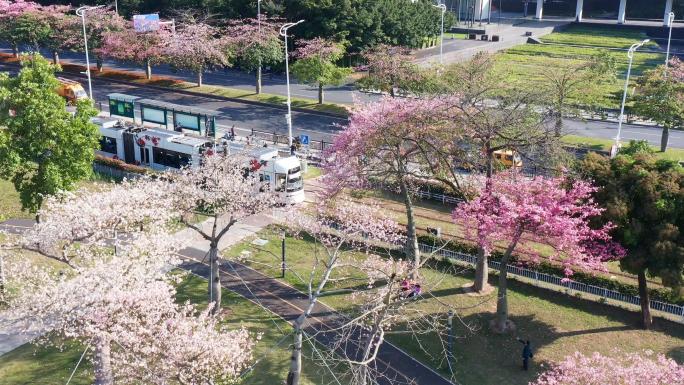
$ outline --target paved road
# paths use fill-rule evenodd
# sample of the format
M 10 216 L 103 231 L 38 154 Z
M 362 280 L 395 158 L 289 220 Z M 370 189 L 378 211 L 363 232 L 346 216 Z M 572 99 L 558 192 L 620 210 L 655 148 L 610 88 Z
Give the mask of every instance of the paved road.
M 207 85 L 220 85 L 255 92 L 255 75 L 232 69 L 225 70 L 209 71 L 204 72 L 203 83 Z M 377 95 L 359 92 L 352 84 L 346 84 L 339 86 L 325 87 L 325 95 L 326 101 L 336 103 L 352 104 L 355 100 L 366 101 L 379 99 Z M 267 94 L 286 95 L 286 80 L 284 75 L 265 73 L 262 78 L 262 91 Z M 153 75 L 173 76 L 189 82 L 196 82 L 197 78 L 196 74 L 186 71 L 177 71 L 166 65 L 153 67 Z M 292 96 L 313 99 L 318 99 L 318 89 L 304 84 L 299 84 L 295 78 L 291 78 L 291 88 Z M 132 71 L 144 75 L 144 71 L 142 67 L 123 62 L 112 60 L 105 60 L 104 68 Z M 85 65 L 85 54 L 73 52 L 64 52 L 59 54 L 62 62 Z M 11 49 L 5 45 L 0 45 L 0 52 L 11 53 Z M 47 58 L 53 57 L 50 52 L 41 52 Z M 91 65 L 95 65 L 91 56 Z
M 215 98 L 191 96 L 171 91 L 162 92 L 139 86 L 132 86 L 113 83 L 100 79 L 93 79 L 94 95 L 97 101 L 101 101 L 106 108 L 106 94 L 114 92 L 118 92 L 136 96 L 147 97 L 174 103 L 199 107 L 215 110 L 220 113 L 217 122 L 220 128 L 226 129 L 233 125 L 239 128 L 254 129 L 282 134 L 287 134 L 284 109 L 236 102 L 229 102 Z M 335 133 L 348 121 L 344 118 L 335 118 L 314 113 L 293 112 L 293 135 L 308 134 L 312 140 L 320 140 L 331 141 Z M 610 121 L 584 121 L 565 119 L 565 133 L 603 139 L 614 139 L 617 132 L 617 123 Z M 659 146 L 661 129 L 653 126 L 624 124 L 621 137 L 625 142 L 632 139 L 639 140 L 646 140 L 653 145 Z M 684 131 L 670 131 L 670 146 L 674 148 L 684 148 Z M 16 71 L 16 67 L 4 66 L 5 70 Z M 81 82 L 85 85 L 84 79 L 76 78 Z

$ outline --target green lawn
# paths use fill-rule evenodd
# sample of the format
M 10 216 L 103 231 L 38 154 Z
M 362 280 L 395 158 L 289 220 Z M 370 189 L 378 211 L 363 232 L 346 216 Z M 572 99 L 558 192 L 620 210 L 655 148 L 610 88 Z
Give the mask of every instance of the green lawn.
M 614 144 L 614 140 L 594 138 L 572 135 L 565 135 L 562 139 L 563 142 L 568 144 L 591 148 L 591 149 L 596 150 L 610 151 L 611 146 Z M 656 157 L 680 162 L 684 161 L 684 149 L 676 148 L 668 148 L 664 153 L 659 151 L 659 147 L 651 146 L 654 149 Z M 624 146 L 628 144 L 628 142 L 622 141 L 622 145 Z
M 540 39 L 544 42 L 562 44 L 582 45 L 609 48 L 627 48 L 634 43 L 649 38 L 644 32 L 636 30 L 621 28 L 616 28 L 612 26 L 607 27 L 599 25 L 571 24 L 561 31 L 544 36 Z M 651 42 L 646 45 L 647 48 L 653 48 L 657 47 L 657 43 Z
M 587 354 L 597 351 L 606 354 L 613 354 L 613 348 L 619 348 L 629 352 L 647 349 L 666 354 L 679 362 L 684 362 L 684 330 L 683 326 L 658 319 L 655 331 L 644 331 L 637 329 L 639 314 L 510 281 L 509 300 L 511 318 L 517 326 L 518 336 L 531 339 L 535 352 L 535 364 L 530 372 L 522 372 L 519 367 L 521 345 L 510 335 L 495 335 L 490 332 L 487 326 L 495 311 L 495 294 L 485 297 L 476 297 L 465 294 L 461 287 L 473 279 L 469 271 L 454 275 L 430 269 L 422 269 L 423 282 L 429 292 L 420 307 L 429 313 L 437 310 L 437 300 L 461 309 L 457 312 L 463 322 L 456 322 L 456 380 L 465 385 L 509 385 L 527 384 L 540 369 L 540 364 L 559 360 L 577 350 Z M 270 240 L 259 252 L 247 240 L 224 253 L 229 257 L 238 255 L 243 249 L 253 251 L 250 264 L 270 276 L 279 277 L 278 260 L 272 255 L 280 253 L 279 230 L 266 229 L 258 237 Z M 444 373 L 448 373 L 439 355 L 441 342 L 438 336 L 432 334 L 422 335 L 419 344 L 405 334 L 389 334 L 389 339 L 413 355 Z M 294 275 L 307 276 L 312 262 L 313 246 L 308 239 L 287 238 L 287 263 L 290 270 L 284 280 L 304 291 L 306 286 Z M 354 297 L 339 294 L 323 297 L 323 302 L 343 311 L 352 311 Z M 350 285 L 339 282 L 331 287 L 338 289 Z M 472 330 L 464 328 L 463 323 L 472 326 Z M 496 276 L 489 282 L 495 284 Z M 401 325 L 394 332 L 403 330 Z
M 222 297 L 223 313 L 226 324 L 233 328 L 244 326 L 256 335 L 260 334 L 261 338 L 257 344 L 254 356 L 257 360 L 253 368 L 240 383 L 246 385 L 270 385 L 282 383 L 286 377 L 289 366 L 290 354 L 288 348 L 291 343 L 291 336 L 287 336 L 291 331 L 290 325 L 281 319 L 242 297 L 225 290 Z M 79 344 L 71 343 L 61 352 L 54 348 L 26 344 L 0 357 L 0 385 L 44 385 L 65 384 L 83 349 Z M 207 288 L 206 280 L 189 275 L 179 284 L 177 298 L 180 303 L 187 300 L 197 304 L 202 308 L 206 306 Z M 305 362 L 303 384 L 310 385 L 333 382 L 329 370 L 305 359 L 314 352 L 308 345 L 303 354 Z M 71 384 L 80 385 L 92 384 L 92 371 L 86 360 L 79 368 Z M 282 343 L 276 347 L 277 342 Z
M 0 178 L 0 222 L 12 218 L 31 218 L 32 216 L 21 208 L 19 195 L 11 182 Z
M 524 44 L 502 51 L 496 55 L 496 68 L 505 78 L 510 86 L 538 89 L 548 80 L 543 75 L 556 68 L 582 63 L 606 48 L 618 48 L 627 49 L 632 44 L 646 38 L 646 34 L 630 31 L 617 31 L 589 26 L 570 26 L 566 31 L 553 33 L 545 36 L 542 40 L 551 44 Z M 618 67 L 618 77 L 612 81 L 595 82 L 588 84 L 576 98 L 570 101 L 583 106 L 593 106 L 615 109 L 619 107 L 619 97 L 628 63 L 626 52 L 619 50 L 608 50 L 608 54 L 616 60 Z M 642 52 L 635 53 L 632 71 L 635 78 L 645 70 L 663 63 L 664 54 Z M 655 43 L 650 43 L 648 48 L 656 48 Z M 582 46 L 569 46 L 561 44 L 573 44 Z
M 322 169 L 314 166 L 309 165 L 308 164 L 306 173 L 304 173 L 303 178 L 306 179 L 313 179 L 318 177 L 322 175 Z

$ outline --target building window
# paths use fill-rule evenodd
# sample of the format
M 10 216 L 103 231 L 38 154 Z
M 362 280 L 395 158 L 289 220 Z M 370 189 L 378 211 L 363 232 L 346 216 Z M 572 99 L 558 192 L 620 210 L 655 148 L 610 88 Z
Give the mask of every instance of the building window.
M 117 154 L 117 142 L 115 138 L 104 136 L 102 136 L 100 140 L 100 151 L 113 154 Z
M 180 168 L 189 165 L 191 161 L 191 156 L 188 154 L 181 153 L 174 151 L 163 149 L 157 147 L 153 147 L 153 162 L 160 165 L 175 168 Z

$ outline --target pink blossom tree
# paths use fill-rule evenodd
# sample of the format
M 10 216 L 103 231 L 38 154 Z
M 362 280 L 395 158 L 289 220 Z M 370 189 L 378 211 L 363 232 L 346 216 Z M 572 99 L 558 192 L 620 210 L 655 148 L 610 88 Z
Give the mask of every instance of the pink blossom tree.
M 37 33 L 41 35 L 45 33 L 46 27 L 39 16 L 41 13 L 42 6 L 36 2 L 20 0 L 2 0 L 0 3 L 0 38 L 10 43 L 12 47 L 14 57 L 19 57 L 19 45 L 22 43 L 32 43 L 30 36 L 36 36 Z
M 325 183 L 328 195 L 334 195 L 346 188 L 360 188 L 379 182 L 388 185 L 395 186 L 403 201 L 406 211 L 406 229 L 407 235 L 405 248 L 407 257 L 412 260 L 415 270 L 422 264 L 418 247 L 414 209 L 414 181 L 425 179 L 426 165 L 431 162 L 426 144 L 439 130 L 451 125 L 452 115 L 450 99 L 411 99 L 385 98 L 379 102 L 363 105 L 353 110 L 346 128 L 336 138 L 325 154 Z M 453 182 L 457 187 L 460 183 L 455 179 Z
M 252 215 L 272 209 L 281 203 L 280 197 L 269 189 L 268 184 L 260 181 L 257 172 L 245 176 L 245 169 L 249 162 L 249 158 L 240 154 L 228 156 L 213 154 L 204 157 L 199 167 L 183 169 L 179 172 L 169 172 L 159 179 L 158 189 L 167 195 L 162 199 L 170 204 L 172 211 L 180 222 L 197 233 L 209 243 L 209 253 L 210 277 L 208 290 L 212 313 L 219 312 L 221 301 L 221 289 L 219 273 L 219 244 L 228 231 L 240 220 Z M 192 219 L 197 213 L 210 217 L 209 221 L 202 224 L 193 223 Z
M 322 104 L 324 100 L 324 86 L 329 85 L 340 85 L 351 72 L 351 68 L 340 67 L 336 64 L 342 57 L 344 53 L 344 47 L 339 43 L 329 40 L 321 38 L 315 38 L 310 40 L 298 41 L 298 48 L 294 51 L 293 55 L 297 60 L 292 66 L 292 71 L 295 77 L 302 82 L 313 85 L 318 87 L 318 94 L 319 104 Z
M 642 354 L 636 353 L 622 353 L 616 352 L 616 356 L 611 357 L 595 352 L 590 356 L 586 356 L 578 352 L 551 366 L 551 369 L 540 375 L 540 377 L 529 385 L 622 385 L 626 384 L 635 385 L 684 385 L 684 366 L 680 365 L 675 361 L 661 354 L 654 355 L 652 351 L 646 351 Z
M 377 89 L 381 91 L 389 93 L 390 96 L 395 97 L 398 90 L 410 91 L 420 79 L 420 70 L 413 62 L 414 57 L 409 48 L 383 44 L 379 44 L 363 51 L 362 56 L 367 63 L 368 69 L 368 76 L 359 83 L 362 87 Z
M 478 198 L 458 206 L 453 213 L 454 220 L 465 227 L 465 237 L 474 242 L 488 254 L 496 245 L 505 245 L 505 251 L 500 262 L 497 308 L 497 316 L 492 323 L 493 329 L 499 332 L 506 332 L 513 326 L 508 317 L 507 286 L 507 268 L 514 250 L 523 250 L 533 256 L 527 262 L 538 263 L 538 251 L 520 241 L 524 233 L 527 241 L 550 245 L 555 252 L 548 257 L 563 265 L 568 276 L 576 269 L 605 271 L 604 262 L 620 258 L 624 253 L 623 249 L 611 240 L 608 232 L 613 226 L 608 224 L 598 229 L 591 228 L 588 222 L 602 212 L 591 196 L 595 188 L 582 180 L 574 181 L 570 187 L 566 188 L 568 181 L 563 178 L 550 178 L 538 177 L 530 179 L 512 171 L 497 174 L 487 180 L 487 185 Z
M 71 6 L 52 5 L 43 7 L 42 11 L 50 28 L 50 32 L 46 37 L 42 43 L 47 48 L 51 50 L 53 55 L 53 64 L 60 64 L 59 53 L 65 50 L 78 50 L 82 45 L 82 35 L 80 18 L 68 13 L 71 9 Z
M 167 50 L 167 57 L 170 64 L 175 68 L 191 70 L 197 73 L 197 83 L 198 87 L 202 86 L 202 79 L 203 71 L 209 68 L 220 66 L 229 66 L 230 64 L 227 47 L 227 39 L 220 37 L 221 32 L 216 28 L 205 23 L 198 22 L 184 25 L 181 29 L 171 36 Z
M 94 51 L 103 56 L 134 63 L 145 66 L 145 73 L 148 80 L 152 78 L 152 65 L 158 65 L 168 60 L 168 48 L 172 37 L 171 32 L 164 28 L 154 31 L 139 33 L 131 28 L 128 28 L 117 31 L 103 32 L 102 45 Z
M 230 47 L 231 55 L 235 56 L 239 67 L 249 72 L 255 72 L 256 76 L 256 93 L 260 95 L 262 87 L 262 67 L 277 64 L 284 60 L 283 45 L 279 35 L 279 29 L 280 27 L 278 19 L 261 17 L 260 24 L 258 19 L 245 19 L 231 22 L 226 31 L 227 38 L 230 43 Z
M 683 61 L 676 57 L 675 57 L 670 60 L 669 66 L 670 64 L 670 74 L 671 72 L 673 78 L 678 81 L 684 83 L 684 61 Z

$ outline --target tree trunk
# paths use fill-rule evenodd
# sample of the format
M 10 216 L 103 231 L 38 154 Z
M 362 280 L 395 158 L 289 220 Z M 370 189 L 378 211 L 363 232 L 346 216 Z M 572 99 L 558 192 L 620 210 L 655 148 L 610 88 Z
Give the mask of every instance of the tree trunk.
M 562 134 L 563 122 L 563 118 L 562 113 L 559 111 L 555 113 L 555 133 L 556 137 L 560 137 Z
M 488 256 L 484 249 L 478 246 L 478 256 L 476 264 L 475 279 L 472 288 L 473 291 L 478 292 L 482 292 L 489 287 L 488 280 Z M 486 176 L 489 181 L 493 174 L 493 170 L 492 157 L 493 155 L 489 149 L 489 144 L 485 144 L 487 157 L 486 162 Z M 489 188 L 489 183 L 487 183 L 485 188 Z
M 2 254 L 0 252 L 0 305 L 4 305 L 6 303 L 5 298 L 6 293 L 5 292 L 5 275 L 4 262 L 4 258 Z
M 499 282 L 497 298 L 497 313 L 494 331 L 501 333 L 507 332 L 509 328 L 507 298 L 507 267 L 510 257 L 522 234 L 522 229 L 518 228 L 509 246 L 501 259 L 499 271 Z
M 416 279 L 421 260 L 421 259 L 416 230 L 416 225 L 411 194 L 402 176 L 400 179 L 400 190 L 403 197 L 406 210 L 407 222 L 406 228 L 407 232 L 407 236 L 405 250 L 407 260 L 414 259 L 414 265 L 411 278 Z
M 97 58 L 96 59 L 96 67 L 98 72 L 102 72 L 103 68 L 103 59 L 99 57 Z
M 650 300 L 647 285 L 647 281 L 646 277 L 645 270 L 641 270 L 638 275 L 638 282 L 640 301 L 642 317 L 642 327 L 646 330 L 650 329 L 652 325 L 652 319 L 650 311 Z
M 472 287 L 472 291 L 477 292 L 482 292 L 489 287 L 488 280 L 489 275 L 488 268 L 488 257 L 482 247 L 478 247 L 478 253 L 476 265 L 475 275 L 475 279 Z
M 256 74 L 256 94 L 261 94 L 262 90 L 262 68 L 260 65 L 257 69 Z
M 114 385 L 111 363 L 110 348 L 110 342 L 102 338 L 98 338 L 94 341 L 95 345 L 95 363 L 94 361 L 95 369 L 95 385 Z
M 197 74 L 197 86 L 200 87 L 203 85 L 203 71 L 200 69 Z
M 390 95 L 391 97 L 395 97 L 396 96 L 395 93 L 394 87 L 391 87 L 390 90 Z
M 294 343 L 292 351 L 290 369 L 287 378 L 286 385 L 299 385 L 302 367 L 301 357 L 302 343 L 302 325 L 305 318 L 301 315 L 295 322 L 294 326 L 295 330 L 294 337 Z
M 147 80 L 151 80 L 152 76 L 152 69 L 150 60 L 146 60 L 145 64 L 146 66 L 146 78 Z
M 58 65 L 60 64 L 60 60 L 59 53 L 57 50 L 54 50 L 53 53 L 53 64 Z
M 323 104 L 324 100 L 324 95 L 323 84 L 321 83 L 319 83 L 318 88 L 318 102 L 319 104 Z
M 214 240 L 210 244 L 209 256 L 210 272 L 210 278 L 208 283 L 209 295 L 209 301 L 214 303 L 211 313 L 215 314 L 219 312 L 221 307 L 221 289 L 219 273 L 218 242 Z
M 661 152 L 665 152 L 668 146 L 669 138 L 669 127 L 664 125 L 661 138 L 661 143 L 660 150 Z

